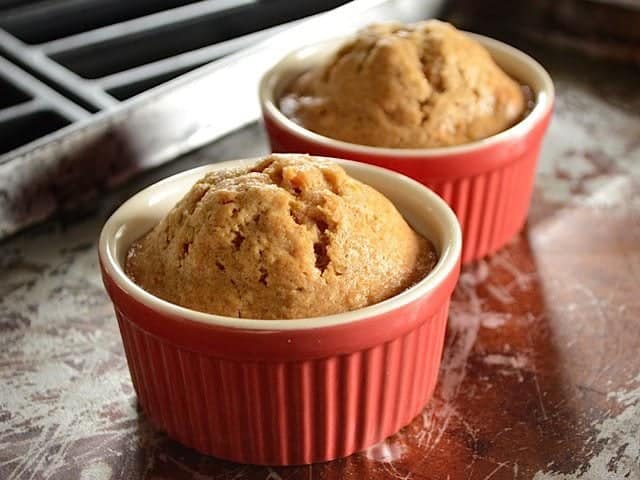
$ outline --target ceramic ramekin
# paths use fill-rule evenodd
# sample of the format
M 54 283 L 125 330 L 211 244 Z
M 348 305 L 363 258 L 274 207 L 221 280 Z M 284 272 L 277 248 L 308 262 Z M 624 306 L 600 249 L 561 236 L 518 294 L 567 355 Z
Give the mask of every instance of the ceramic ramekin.
M 99 244 L 99 256 L 104 283 L 114 305 L 133 382 L 140 404 L 153 423 L 178 441 L 204 453 L 239 462 L 278 465 L 312 463 L 342 457 L 372 445 L 406 425 L 422 408 L 432 395 L 439 368 L 450 296 L 459 275 L 461 233 L 454 213 L 436 194 L 409 178 L 384 169 L 355 162 L 336 160 L 354 177 L 374 187 L 390 198 L 414 228 L 432 240 L 440 257 L 433 271 L 416 285 L 394 297 L 373 306 L 341 314 L 297 320 L 259 320 L 230 318 L 193 311 L 161 300 L 136 285 L 124 273 L 123 264 L 129 245 L 159 221 L 196 180 L 210 170 L 255 163 L 255 159 L 222 163 L 189 170 L 148 187 L 123 204 L 104 225 Z
M 442 197 L 455 211 L 461 223 L 463 234 L 463 262 L 468 262 L 494 252 L 516 235 L 526 221 L 541 143 L 551 116 L 554 97 L 554 88 L 550 77 L 541 65 L 524 53 L 501 42 L 475 34 L 468 34 L 488 49 L 495 60 L 507 73 L 532 90 L 534 106 L 524 119 L 509 129 L 485 139 L 454 147 L 419 149 L 398 149 L 371 147 L 335 140 L 307 130 L 286 117 L 278 108 L 277 102 L 286 86 L 301 73 L 327 60 L 345 40 L 337 39 L 302 48 L 288 55 L 265 74 L 260 83 L 259 93 L 265 127 L 274 152 L 299 152 L 351 159 L 377 165 L 401 172 L 428 186 Z

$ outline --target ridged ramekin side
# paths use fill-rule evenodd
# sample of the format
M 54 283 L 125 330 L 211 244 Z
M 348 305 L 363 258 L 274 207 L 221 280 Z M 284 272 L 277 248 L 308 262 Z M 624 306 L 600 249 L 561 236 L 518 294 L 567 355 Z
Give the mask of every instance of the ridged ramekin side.
M 398 430 L 416 416 L 432 395 L 436 383 L 442 350 L 448 307 L 448 300 L 434 315 L 406 334 L 383 344 L 349 354 L 302 361 L 246 361 L 225 359 L 186 350 L 144 331 L 120 311 L 116 311 L 132 379 L 141 405 L 154 424 L 179 441 L 201 452 L 239 462 L 276 465 L 312 463 L 345 456 L 366 448 Z
M 456 214 L 460 222 L 463 234 L 462 257 L 463 263 L 488 255 L 498 250 L 519 232 L 526 220 L 533 188 L 538 152 L 537 150 L 525 154 L 520 158 L 500 168 L 478 175 L 439 181 L 428 180 L 423 183 L 437 193 L 449 204 Z

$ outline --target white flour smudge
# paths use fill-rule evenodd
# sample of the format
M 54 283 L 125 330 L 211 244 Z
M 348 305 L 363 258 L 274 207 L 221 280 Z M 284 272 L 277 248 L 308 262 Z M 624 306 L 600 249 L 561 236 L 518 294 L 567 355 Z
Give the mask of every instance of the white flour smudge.
M 406 450 L 403 444 L 389 440 L 385 440 L 371 447 L 364 452 L 366 457 L 370 460 L 386 463 L 393 462 L 401 459 L 406 454 Z
M 522 291 L 528 291 L 531 285 L 537 276 L 537 272 L 524 272 L 517 267 L 512 261 L 511 254 L 508 250 L 504 249 L 494 255 L 491 259 L 492 266 L 500 268 L 512 276 L 512 281 L 504 287 L 508 293 L 511 288 L 515 287 Z
M 476 341 L 484 313 L 482 307 L 482 301 L 477 292 L 477 285 L 483 282 L 488 277 L 489 269 L 483 260 L 472 270 L 467 270 L 461 274 L 456 295 L 451 304 L 448 326 L 449 334 L 441 365 L 440 376 L 440 382 L 434 398 L 426 409 L 422 411 L 423 428 L 417 435 L 416 439 L 420 447 L 429 450 L 437 446 L 448 427 L 450 420 L 459 415 L 454 406 L 454 402 L 466 374 L 468 360 Z
M 634 387 L 610 393 L 608 397 L 616 401 L 622 410 L 617 414 L 606 419 L 595 425 L 597 433 L 595 440 L 599 444 L 603 445 L 602 450 L 591 458 L 586 469 L 583 473 L 564 474 L 552 472 L 539 472 L 535 475 L 534 480 L 612 480 L 623 479 L 636 480 L 640 479 L 640 374 L 634 381 L 630 382 Z
M 486 314 L 482 315 L 481 324 L 482 327 L 488 329 L 497 329 L 503 327 L 511 318 L 511 314 L 496 313 L 492 314 L 488 312 Z
M 267 467 L 267 470 L 268 474 L 265 479 L 266 480 L 283 480 L 283 479 L 273 468 L 269 467 Z
M 640 204 L 640 195 L 628 195 L 633 189 L 633 183 L 640 173 L 640 152 L 637 147 L 630 147 L 629 139 L 638 138 L 637 118 L 635 114 L 611 104 L 604 99 L 595 97 L 572 86 L 569 90 L 566 85 L 557 84 L 559 90 L 565 90 L 557 97 L 558 104 L 540 158 L 535 192 L 549 202 L 575 206 L 586 206 L 598 208 L 626 207 L 637 208 Z M 590 112 L 588 120 L 581 112 Z M 574 108 L 566 108 L 565 104 L 574 104 Z
M 20 277 L 17 286 L 0 299 L 0 308 L 23 315 L 30 320 L 29 330 L 19 328 L 0 337 L 0 361 L 12 367 L 0 370 L 0 411 L 9 412 L 0 424 L 0 449 L 7 480 L 61 476 L 70 478 L 77 475 L 86 480 L 110 479 L 113 475 L 108 462 L 125 451 L 134 451 L 137 447 L 138 417 L 111 306 L 105 298 L 97 268 L 93 233 L 82 230 L 76 232 L 75 241 L 89 246 L 72 254 L 64 249 L 73 245 L 55 244 L 55 238 L 35 241 L 23 252 L 23 256 L 35 264 L 44 263 L 42 242 L 49 242 L 49 249 L 59 252 L 56 263 L 50 263 L 42 272 L 28 272 Z M 23 439 L 17 444 L 15 432 L 25 432 Z M 34 309 L 32 305 L 48 307 Z
M 502 286 L 489 283 L 486 286 L 487 292 L 496 300 L 502 304 L 506 305 L 515 303 L 514 297 L 509 293 L 507 289 Z
M 497 373 L 498 373 L 504 376 L 515 376 L 520 383 L 524 381 L 523 371 L 529 367 L 530 365 L 529 359 L 525 356 L 521 354 L 507 355 L 509 354 L 489 354 L 482 357 L 482 362 L 487 365 L 492 366 L 497 368 Z
M 109 465 L 104 462 L 99 461 L 99 462 L 88 466 L 83 469 L 80 476 L 80 480 L 107 480 L 112 478 L 112 469 Z
M 482 358 L 483 363 L 490 365 L 502 366 L 511 368 L 516 369 L 521 369 L 527 367 L 529 364 L 529 360 L 524 356 L 520 354 L 511 355 L 495 354 L 488 354 Z

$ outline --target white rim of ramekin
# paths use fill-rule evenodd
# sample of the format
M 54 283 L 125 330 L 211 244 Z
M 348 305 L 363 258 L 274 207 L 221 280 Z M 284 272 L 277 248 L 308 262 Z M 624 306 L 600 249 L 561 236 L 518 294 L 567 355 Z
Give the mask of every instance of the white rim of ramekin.
M 425 278 L 406 290 L 382 302 L 359 309 L 333 315 L 284 320 L 265 320 L 228 317 L 200 312 L 176 305 L 156 297 L 133 282 L 126 274 L 115 256 L 114 248 L 122 228 L 141 209 L 135 205 L 147 200 L 162 190 L 177 182 L 184 181 L 185 187 L 177 189 L 186 193 L 195 181 L 207 172 L 218 169 L 235 167 L 257 163 L 260 158 L 243 159 L 217 163 L 196 168 L 171 176 L 144 189 L 122 204 L 105 223 L 99 239 L 99 254 L 106 272 L 115 283 L 138 302 L 165 314 L 205 324 L 237 329 L 260 330 L 302 330 L 338 326 L 381 315 L 415 301 L 435 289 L 444 282 L 455 268 L 460 258 L 462 239 L 459 223 L 453 211 L 439 196 L 421 184 L 401 174 L 380 167 L 347 160 L 316 156 L 338 163 L 357 179 L 358 171 L 371 170 L 385 176 L 387 181 L 399 183 L 406 198 L 426 209 L 445 226 L 443 235 L 440 239 L 441 249 L 436 266 Z
M 280 84 L 280 75 L 293 69 L 290 64 L 297 63 L 300 73 L 305 69 L 300 67 L 307 58 L 307 69 L 315 63 L 308 58 L 317 54 L 319 50 L 328 48 L 334 52 L 349 36 L 338 37 L 309 45 L 295 50 L 284 57 L 265 73 L 259 84 L 259 98 L 263 111 L 283 128 L 292 132 L 298 136 L 321 145 L 362 154 L 400 157 L 404 158 L 437 156 L 463 154 L 514 138 L 518 138 L 524 135 L 537 125 L 552 107 L 555 94 L 554 86 L 549 74 L 537 61 L 523 52 L 500 41 L 481 35 L 469 32 L 463 32 L 485 46 L 492 56 L 499 55 L 505 56 L 527 68 L 526 78 L 517 78 L 521 83 L 533 89 L 535 103 L 534 108 L 520 121 L 508 129 L 486 138 L 460 145 L 434 148 L 390 148 L 367 146 L 334 139 L 308 130 L 285 116 L 275 104 L 274 91 Z M 496 59 L 496 63 L 511 75 L 508 68 Z M 541 88 L 535 89 L 530 85 L 534 83 L 541 83 Z

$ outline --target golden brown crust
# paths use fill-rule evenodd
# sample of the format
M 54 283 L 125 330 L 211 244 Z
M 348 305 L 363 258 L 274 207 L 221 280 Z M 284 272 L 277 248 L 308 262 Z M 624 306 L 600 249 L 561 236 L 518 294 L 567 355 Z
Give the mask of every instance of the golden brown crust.
M 433 20 L 407 25 L 392 23 L 372 25 L 358 32 L 355 38 L 344 45 L 329 63 L 310 70 L 296 79 L 280 101 L 280 108 L 285 115 L 310 130 L 335 139 L 372 146 L 400 148 L 421 148 L 457 145 L 484 138 L 509 128 L 523 116 L 526 104 L 522 88 L 496 65 L 485 48 L 449 24 Z
M 379 302 L 409 287 L 433 268 L 436 258 L 432 245 L 412 230 L 388 199 L 372 188 L 353 179 L 335 164 L 305 156 L 285 156 L 271 155 L 251 169 L 210 173 L 201 179 L 155 228 L 132 246 L 126 262 L 126 273 L 144 289 L 170 302 L 193 309 L 227 316 L 266 319 L 311 317 L 342 312 Z

